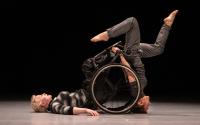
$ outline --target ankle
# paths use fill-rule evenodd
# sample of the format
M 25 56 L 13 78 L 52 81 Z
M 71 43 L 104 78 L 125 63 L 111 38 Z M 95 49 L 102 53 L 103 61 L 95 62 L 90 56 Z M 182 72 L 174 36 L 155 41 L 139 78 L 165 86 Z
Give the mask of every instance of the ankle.
M 102 40 L 104 41 L 108 41 L 109 39 L 108 33 L 109 32 L 106 31 L 102 32 Z
M 166 18 L 164 20 L 164 24 L 168 26 L 169 27 L 171 27 L 173 23 L 173 21 L 171 21 Z
M 106 41 L 110 40 L 109 39 L 108 32 L 106 31 L 103 32 L 97 35 L 90 40 L 93 42 Z

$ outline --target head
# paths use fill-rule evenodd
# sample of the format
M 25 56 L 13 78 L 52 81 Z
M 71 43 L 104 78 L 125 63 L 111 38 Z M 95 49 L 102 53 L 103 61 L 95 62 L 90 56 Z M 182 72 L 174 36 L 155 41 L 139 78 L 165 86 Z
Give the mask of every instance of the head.
M 32 109 L 36 112 L 46 112 L 50 102 L 51 102 L 52 98 L 52 96 L 45 93 L 38 95 L 32 95 L 31 99 L 31 103 Z

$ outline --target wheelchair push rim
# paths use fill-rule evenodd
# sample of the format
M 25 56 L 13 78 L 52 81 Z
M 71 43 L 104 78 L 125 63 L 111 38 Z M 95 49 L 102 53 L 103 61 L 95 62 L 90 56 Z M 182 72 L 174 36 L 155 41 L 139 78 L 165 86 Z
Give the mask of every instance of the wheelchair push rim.
M 91 87 L 91 92 L 92 98 L 95 104 L 102 110 L 108 113 L 117 114 L 125 113 L 131 110 L 136 103 L 139 97 L 140 93 L 140 84 L 137 76 L 134 70 L 124 65 L 120 64 L 108 64 L 104 66 L 103 66 L 96 71 L 92 80 Z M 121 69 L 126 70 L 132 74 L 135 78 L 137 89 L 136 95 L 134 97 L 132 96 L 128 97 L 127 102 L 122 104 L 121 104 L 117 104 L 121 106 L 117 107 L 107 107 L 106 103 L 109 102 L 110 104 L 109 100 L 111 97 L 107 97 L 109 98 L 108 100 L 104 99 L 98 99 L 99 97 L 95 94 L 96 92 L 95 87 L 99 85 L 98 84 L 96 81 L 100 79 L 98 78 L 101 77 L 104 79 L 107 86 L 110 86 L 106 83 L 109 83 L 109 79 L 108 81 L 106 77 L 102 76 L 102 73 L 104 76 L 105 72 L 110 72 L 111 69 L 117 69 L 118 71 L 118 67 L 121 71 Z M 118 93 L 119 93 L 120 88 L 117 88 L 110 85 L 111 86 L 113 87 L 108 87 L 113 89 L 109 92 L 109 89 L 107 93 L 113 93 L 110 95 L 115 96 L 115 92 Z M 101 98 L 104 98 L 103 94 Z M 114 103 L 116 103 L 116 101 L 111 102 Z M 118 96 L 114 97 L 117 98 L 118 98 Z M 117 79 L 119 76 L 117 77 L 116 75 Z M 117 90 L 115 91 L 114 91 L 115 89 Z M 119 98 L 118 103 L 119 103 L 119 99 L 120 100 Z M 112 74 L 111 72 L 110 74 Z M 119 84 L 121 84 L 120 82 Z M 103 101 L 101 100 L 105 100 Z

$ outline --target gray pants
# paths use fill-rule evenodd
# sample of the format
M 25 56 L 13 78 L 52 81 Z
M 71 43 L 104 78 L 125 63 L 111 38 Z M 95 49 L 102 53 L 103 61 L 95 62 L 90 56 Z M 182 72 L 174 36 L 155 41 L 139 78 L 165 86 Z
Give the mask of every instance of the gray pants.
M 139 50 L 141 54 L 142 59 L 143 58 L 146 58 L 156 56 L 162 54 L 164 51 L 165 46 L 171 27 L 167 26 L 168 25 L 163 24 L 159 32 L 155 42 L 154 44 L 140 43 L 140 50 Z
M 147 79 L 146 79 L 144 66 L 141 60 L 141 58 L 143 58 L 152 57 L 160 54 L 163 52 L 165 45 L 170 29 L 170 27 L 163 25 L 154 44 L 140 43 L 140 31 L 139 26 L 137 21 L 134 17 L 130 17 L 118 24 L 108 29 L 107 30 L 109 38 L 112 38 L 125 34 L 125 39 L 124 50 L 124 55 L 127 60 L 135 70 L 138 76 L 139 81 L 140 80 L 142 90 L 143 92 L 143 90 L 147 84 Z

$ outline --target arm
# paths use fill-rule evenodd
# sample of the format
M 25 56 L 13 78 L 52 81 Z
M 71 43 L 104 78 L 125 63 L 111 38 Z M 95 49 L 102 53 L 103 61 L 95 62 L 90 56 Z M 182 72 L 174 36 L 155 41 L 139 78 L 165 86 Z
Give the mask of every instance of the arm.
M 85 113 L 92 116 L 97 116 L 100 114 L 98 112 L 87 108 L 83 108 L 75 107 L 73 109 L 73 113 L 74 115 L 83 114 Z
M 130 68 L 131 68 L 130 64 L 127 62 L 123 55 L 124 54 L 120 54 L 121 64 L 122 64 Z M 127 74 L 129 82 L 129 83 L 133 83 L 132 82 L 136 81 L 134 76 L 131 74 L 133 73 L 131 73 L 127 70 L 125 70 Z
M 61 91 L 63 92 L 60 92 L 58 96 L 55 98 L 54 99 L 52 103 L 51 104 L 51 108 L 50 108 L 52 112 L 58 114 L 73 115 L 81 114 L 85 113 L 89 115 L 94 115 L 92 116 L 100 115 L 95 111 L 90 109 L 84 108 L 75 107 L 71 106 L 71 104 L 70 103 L 73 98 L 70 95 L 69 97 L 70 93 L 66 91 Z
M 120 56 L 121 64 L 122 64 L 130 68 L 131 68 L 130 64 L 129 64 L 123 55 L 123 54 L 118 55 Z M 127 70 L 124 71 L 127 73 L 127 78 L 128 76 L 129 83 L 131 83 L 135 81 L 135 77 L 131 74 L 133 73 L 131 73 Z M 112 52 L 117 53 L 115 52 L 120 51 L 120 49 L 116 47 L 112 47 Z
M 99 114 L 98 112 L 87 108 L 83 108 L 68 106 L 58 102 L 53 102 L 52 107 L 52 112 L 58 114 L 71 115 L 86 114 L 93 116 L 98 116 Z
M 61 114 L 69 115 L 73 115 L 73 107 L 72 107 L 68 105 L 63 104 L 59 98 L 57 97 L 55 98 L 54 99 L 51 105 L 50 109 L 52 113 Z

